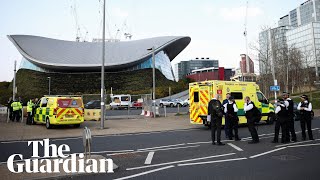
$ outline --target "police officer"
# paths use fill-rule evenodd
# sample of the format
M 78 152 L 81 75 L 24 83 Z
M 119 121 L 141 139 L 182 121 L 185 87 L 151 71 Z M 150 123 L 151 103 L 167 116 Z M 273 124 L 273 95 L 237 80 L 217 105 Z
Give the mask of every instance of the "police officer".
M 230 131 L 230 122 L 229 118 L 225 115 L 225 124 L 224 128 L 225 134 L 226 139 L 231 138 L 231 140 L 233 136 L 232 131 L 231 129 Z M 224 107 L 225 104 L 228 104 L 229 100 L 229 99 L 231 95 L 232 94 L 228 93 L 226 95 L 226 99 L 224 99 L 222 103 L 223 107 Z M 231 130 L 231 134 L 230 132 Z
M 314 140 L 311 128 L 311 116 L 312 106 L 311 101 L 310 103 L 307 95 L 302 95 L 301 97 L 301 101 L 298 105 L 297 110 L 300 110 L 301 118 L 300 116 L 300 121 L 302 133 L 302 139 L 303 141 L 306 140 L 305 125 L 307 125 L 308 134 L 309 138 L 309 140 Z
M 9 119 L 12 121 L 14 121 L 13 116 L 13 109 L 11 105 L 13 102 L 12 97 L 10 97 L 8 101 L 8 107 L 7 111 L 9 112 Z
M 254 112 L 253 108 L 255 107 L 254 103 L 249 99 L 251 98 L 247 96 L 244 101 L 245 101 L 244 107 L 245 115 L 247 119 L 247 122 L 248 128 L 251 134 L 252 140 L 252 141 L 247 142 L 250 144 L 254 144 L 259 143 L 259 137 L 257 131 L 255 127 L 255 119 Z
M 281 142 L 282 143 L 288 143 L 289 141 L 287 130 L 287 126 L 289 118 L 288 114 L 288 110 L 289 102 L 282 99 L 279 99 L 277 105 L 275 112 L 277 115 L 277 120 L 275 126 L 275 132 L 274 141 L 273 139 L 272 143 L 278 143 L 279 131 L 281 126 L 282 135 Z
M 239 119 L 237 115 L 238 109 L 234 99 L 232 96 L 230 96 L 228 102 L 229 103 L 224 104 L 225 119 L 226 118 L 228 118 L 229 122 L 229 128 L 228 126 L 229 132 L 229 140 L 232 140 L 232 131 L 234 130 L 235 141 L 237 141 L 241 140 L 238 135 L 238 123 Z
M 27 125 L 31 125 L 32 123 L 33 113 L 32 113 L 34 105 L 33 100 L 34 99 L 30 99 L 27 104 L 27 111 L 28 115 L 26 123 Z
M 294 104 L 293 99 L 292 101 L 289 97 L 289 93 L 287 92 L 283 92 L 283 99 L 289 103 L 288 109 L 288 113 L 287 130 L 287 136 L 290 141 L 290 134 L 291 136 L 291 140 L 295 142 L 297 142 L 297 141 L 294 125 Z
M 217 130 L 217 145 L 226 145 L 223 143 L 221 143 L 221 130 L 223 113 L 222 108 L 221 102 L 219 100 L 219 95 L 216 94 L 214 98 L 209 102 L 208 107 L 208 115 L 212 116 L 211 117 L 211 132 L 212 144 L 215 145 L 215 134 Z
M 22 106 L 20 102 L 16 100 L 14 100 L 14 101 L 11 105 L 11 106 L 13 109 L 13 122 L 15 119 L 18 123 L 20 119 L 20 112 L 22 108 Z

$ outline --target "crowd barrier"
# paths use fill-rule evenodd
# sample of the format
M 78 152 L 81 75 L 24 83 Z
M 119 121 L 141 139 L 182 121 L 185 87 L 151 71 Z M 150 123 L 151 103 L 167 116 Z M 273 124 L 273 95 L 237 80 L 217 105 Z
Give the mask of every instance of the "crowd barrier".
M 101 110 L 99 109 L 84 109 L 84 120 L 87 121 L 94 120 L 99 121 L 101 118 Z
M 0 107 L 0 114 L 7 114 L 7 107 Z

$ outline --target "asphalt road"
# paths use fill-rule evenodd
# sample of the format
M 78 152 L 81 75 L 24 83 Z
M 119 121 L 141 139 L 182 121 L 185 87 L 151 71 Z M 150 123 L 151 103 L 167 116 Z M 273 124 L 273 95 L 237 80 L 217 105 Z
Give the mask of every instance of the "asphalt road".
M 140 115 L 142 111 L 142 109 L 136 109 L 130 108 L 132 109 L 112 110 L 107 110 L 106 112 L 106 116 L 118 116 L 135 115 Z M 169 113 L 178 113 L 178 108 L 176 107 L 166 107 L 166 112 Z M 179 109 L 180 113 L 184 113 L 188 112 L 189 108 L 190 107 L 180 107 Z M 159 111 L 160 115 L 164 115 L 164 108 L 159 107 Z
M 320 176 L 319 166 L 320 160 L 320 117 L 313 120 L 313 132 L 315 141 L 301 141 L 300 125 L 296 121 L 296 129 L 299 141 L 298 143 L 282 144 L 272 144 L 273 133 L 274 125 L 260 125 L 258 129 L 261 141 L 259 144 L 247 144 L 249 133 L 247 127 L 241 127 L 239 131 L 242 141 L 225 141 L 225 143 L 232 143 L 221 146 L 212 145 L 210 139 L 210 131 L 206 128 L 197 126 L 193 129 L 162 132 L 101 136 L 93 137 L 93 143 L 92 150 L 95 154 L 99 154 L 112 159 L 120 168 L 112 174 L 93 174 L 77 176 L 64 177 L 60 179 L 115 179 L 119 178 L 126 179 L 226 179 L 254 179 L 270 180 L 277 179 L 311 179 L 318 180 Z M 32 149 L 27 146 L 27 141 L 14 141 L 12 142 L 0 142 L 0 161 L 5 162 L 10 155 L 14 153 L 24 154 L 24 158 L 30 158 Z M 79 153 L 83 151 L 82 142 L 82 138 L 74 138 L 72 139 L 52 139 L 51 142 L 57 145 L 64 144 L 68 144 L 73 153 Z M 151 164 L 145 164 L 147 160 Z

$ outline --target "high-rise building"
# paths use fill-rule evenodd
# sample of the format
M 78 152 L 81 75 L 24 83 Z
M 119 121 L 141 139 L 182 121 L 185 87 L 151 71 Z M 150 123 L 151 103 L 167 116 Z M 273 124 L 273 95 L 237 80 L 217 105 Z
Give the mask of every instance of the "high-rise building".
M 249 65 L 249 72 L 247 72 L 246 56 L 246 54 L 242 54 L 240 55 L 241 57 L 240 65 L 241 73 L 247 73 L 251 74 L 249 73 L 254 73 L 254 63 L 248 55 Z
M 308 23 L 318 21 L 320 20 L 320 0 L 308 0 L 295 9 L 291 10 L 288 15 L 289 20 L 289 24 L 288 25 L 295 27 L 296 27 L 308 24 Z
M 174 69 L 175 73 L 175 76 L 178 80 L 183 78 L 187 76 L 186 75 L 190 73 L 194 70 L 200 69 L 213 67 L 218 68 L 219 66 L 219 61 L 208 58 L 197 58 L 192 60 L 186 61 L 182 61 L 176 64 L 175 65 Z

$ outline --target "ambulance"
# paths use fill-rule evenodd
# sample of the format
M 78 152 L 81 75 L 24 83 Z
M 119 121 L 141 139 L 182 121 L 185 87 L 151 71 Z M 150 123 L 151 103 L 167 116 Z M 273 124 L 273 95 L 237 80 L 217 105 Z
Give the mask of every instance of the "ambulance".
M 37 102 L 34 117 L 33 124 L 45 124 L 47 129 L 51 129 L 53 125 L 72 125 L 75 127 L 80 127 L 80 124 L 84 122 L 84 108 L 83 101 L 81 96 L 44 96 Z
M 219 95 L 219 99 L 221 102 L 226 98 L 226 94 L 229 93 L 233 96 L 237 105 L 238 109 L 239 124 L 247 124 L 247 119 L 245 118 L 244 105 L 244 97 L 249 96 L 251 100 L 255 105 L 262 113 L 261 121 L 265 121 L 269 124 L 272 124 L 275 118 L 274 110 L 274 106 L 271 104 L 260 90 L 259 86 L 254 82 L 246 82 L 226 81 L 222 81 L 215 80 L 211 81 L 195 82 L 189 84 L 189 96 L 190 104 L 189 108 L 190 116 L 190 122 L 193 124 L 203 124 L 208 127 L 211 123 L 207 121 L 208 108 L 208 104 L 211 99 L 217 94 Z M 225 122 L 224 116 L 222 123 L 224 126 Z

